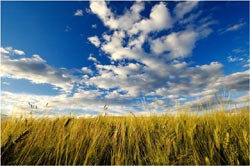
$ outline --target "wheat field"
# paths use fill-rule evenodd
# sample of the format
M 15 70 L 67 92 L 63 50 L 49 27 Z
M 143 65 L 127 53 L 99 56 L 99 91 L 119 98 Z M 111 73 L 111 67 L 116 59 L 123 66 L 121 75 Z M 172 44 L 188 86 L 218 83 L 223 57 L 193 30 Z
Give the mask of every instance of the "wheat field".
M 178 116 L 173 116 L 167 115 L 143 117 L 129 116 L 118 117 L 106 116 L 100 116 L 93 118 L 77 118 L 71 117 L 51 118 L 7 119 L 1 122 L 1 164 L 6 165 L 163 165 L 249 165 L 249 112 L 247 107 L 235 114 L 230 114 L 222 111 L 197 115 L 182 114 Z

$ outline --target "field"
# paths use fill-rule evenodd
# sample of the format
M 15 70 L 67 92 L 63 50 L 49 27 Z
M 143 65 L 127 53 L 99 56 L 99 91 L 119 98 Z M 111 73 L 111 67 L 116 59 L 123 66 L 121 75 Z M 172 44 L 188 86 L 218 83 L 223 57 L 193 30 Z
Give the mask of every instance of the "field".
M 210 114 L 194 115 L 182 114 L 179 116 L 172 116 L 168 115 L 144 117 L 128 116 L 119 117 L 101 116 L 93 118 L 80 118 L 68 117 L 40 119 L 7 119 L 2 121 L 1 142 L 1 162 L 5 165 L 94 165 L 151 165 L 222 165 L 249 165 L 249 113 L 248 109 L 242 109 L 239 113 L 231 114 L 222 111 Z

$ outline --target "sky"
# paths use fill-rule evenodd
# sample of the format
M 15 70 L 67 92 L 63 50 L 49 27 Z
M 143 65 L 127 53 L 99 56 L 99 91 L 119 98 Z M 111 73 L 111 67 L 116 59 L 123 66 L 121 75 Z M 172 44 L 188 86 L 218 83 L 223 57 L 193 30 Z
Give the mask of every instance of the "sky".
M 226 1 L 222 2 L 190 1 L 177 2 L 173 1 L 122 1 L 118 2 L 98 1 L 50 2 L 11 2 L 3 1 L 1 5 L 1 105 L 2 113 L 13 116 L 30 115 L 31 110 L 33 115 L 58 116 L 67 115 L 71 112 L 77 116 L 93 116 L 103 114 L 107 105 L 106 111 L 108 115 L 125 115 L 132 112 L 137 115 L 160 114 L 173 111 L 192 110 L 215 106 L 219 103 L 227 103 L 229 107 L 246 105 L 249 101 L 249 2 Z M 38 108 L 31 108 L 31 104 Z

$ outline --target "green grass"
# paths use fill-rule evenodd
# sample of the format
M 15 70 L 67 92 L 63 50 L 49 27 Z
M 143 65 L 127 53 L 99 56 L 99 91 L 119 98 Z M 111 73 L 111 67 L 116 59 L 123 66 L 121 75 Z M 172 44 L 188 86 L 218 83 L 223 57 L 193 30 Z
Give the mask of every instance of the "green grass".
M 222 165 L 226 164 L 235 165 L 249 165 L 249 114 L 248 110 L 243 110 L 238 114 L 232 115 L 227 113 L 219 112 L 211 114 L 195 115 L 184 114 L 179 116 L 170 116 L 164 115 L 160 116 L 140 117 L 129 116 L 119 117 L 109 117 L 83 118 L 79 119 L 66 117 L 54 119 L 7 119 L 2 121 L 1 142 L 1 162 L 5 165 L 15 164 L 22 165 L 89 165 L 103 164 L 130 165 L 136 164 L 149 165 L 176 165 L 180 164 L 187 165 Z

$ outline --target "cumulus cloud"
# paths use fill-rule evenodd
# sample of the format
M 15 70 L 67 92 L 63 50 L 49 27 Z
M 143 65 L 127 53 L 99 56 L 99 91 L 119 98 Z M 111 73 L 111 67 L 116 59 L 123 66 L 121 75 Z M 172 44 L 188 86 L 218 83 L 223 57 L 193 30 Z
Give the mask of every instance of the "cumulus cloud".
M 93 61 L 95 63 L 99 63 L 99 62 L 91 53 L 88 58 L 88 60 Z
M 215 87 L 226 90 L 227 91 L 232 91 L 245 92 L 249 91 L 249 70 L 247 70 L 242 72 L 238 72 L 222 77 L 215 82 L 214 87 Z
M 89 37 L 88 39 L 94 46 L 99 47 L 101 43 L 98 37 L 99 36 L 91 36 L 93 37 Z
M 152 31 L 159 31 L 165 29 L 171 28 L 173 23 L 171 16 L 168 9 L 164 3 L 162 2 L 160 2 L 160 3 L 156 5 L 151 9 L 150 18 L 148 19 L 143 19 L 139 22 L 135 24 L 133 28 L 129 31 L 130 33 L 135 34 L 141 31 L 144 33 L 148 33 Z
M 4 47 L 6 48 L 2 47 L 1 48 L 1 54 L 10 55 L 25 55 L 25 52 L 21 50 L 15 49 L 12 47 Z
M 86 67 L 82 67 L 81 69 L 83 73 L 89 74 L 93 74 L 93 71 L 90 69 Z
M 130 10 L 126 10 L 125 14 L 121 16 L 116 16 L 112 11 L 107 5 L 105 1 L 91 1 L 90 4 L 90 8 L 91 12 L 95 14 L 101 19 L 104 24 L 105 25 L 111 29 L 125 29 L 127 30 L 131 28 L 135 22 L 137 22 L 141 17 L 139 13 L 144 9 L 144 2 L 135 2 L 134 5 L 131 6 Z
M 91 12 L 97 15 L 103 22 L 106 26 L 110 26 L 109 27 L 114 29 L 118 27 L 118 25 L 116 21 L 114 19 L 113 13 L 111 11 L 107 6 L 106 2 L 104 1 L 91 1 L 90 4 L 90 8 Z
M 104 32 L 102 36 L 103 40 L 100 48 L 107 56 L 111 60 L 111 64 L 107 65 L 98 64 L 96 67 L 98 74 L 90 78 L 85 82 L 89 85 L 108 90 L 113 89 L 118 89 L 106 96 L 107 98 L 116 97 L 138 97 L 141 95 L 151 96 L 158 95 L 170 99 L 176 99 L 192 97 L 202 97 L 208 95 L 212 95 L 216 93 L 220 90 L 222 82 L 215 86 L 213 84 L 219 80 L 225 79 L 222 71 L 223 65 L 218 62 L 191 67 L 183 59 L 188 56 L 191 56 L 196 42 L 208 36 L 213 30 L 209 27 L 216 22 L 208 17 L 197 21 L 199 25 L 195 26 L 188 26 L 184 29 L 177 31 L 172 31 L 167 34 L 161 35 L 153 38 L 150 32 L 170 29 L 175 25 L 175 21 L 183 20 L 189 13 L 197 7 L 198 2 L 181 2 L 176 5 L 173 11 L 173 17 L 166 4 L 161 2 L 152 7 L 149 18 L 143 18 L 139 13 L 144 10 L 144 3 L 135 2 L 130 9 L 125 10 L 123 15 L 117 15 L 109 8 L 105 2 L 91 2 L 90 8 L 102 21 L 111 30 L 108 34 Z M 195 19 L 198 19 L 202 11 L 199 11 L 196 15 L 192 14 L 187 17 L 185 24 Z M 148 43 L 150 50 L 146 51 L 143 45 Z M 121 26 L 120 20 L 126 21 L 126 26 Z M 135 18 L 129 17 L 131 13 L 136 13 Z M 104 9 L 98 12 L 97 7 Z M 131 18 L 128 22 L 126 17 Z
M 172 27 L 172 19 L 169 11 L 165 4 L 165 3 L 162 2 L 154 6 L 151 10 L 150 17 L 148 18 L 142 19 L 140 12 L 144 10 L 144 2 L 136 2 L 131 6 L 129 10 L 126 10 L 124 14 L 120 16 L 113 13 L 112 11 L 107 5 L 105 1 L 91 1 L 90 6 L 91 12 L 95 14 L 103 21 L 104 25 L 108 26 L 109 28 L 114 30 L 119 29 L 128 31 L 131 34 L 135 34 L 142 31 L 144 33 L 148 33 L 152 31 L 158 31 Z
M 123 13 L 119 15 L 104 1 L 91 1 L 88 13 L 94 14 L 101 20 L 108 30 L 100 35 L 90 36 L 88 39 L 94 46 L 99 48 L 99 52 L 106 56 L 107 61 L 103 64 L 90 54 L 88 60 L 94 62 L 93 66 L 76 69 L 79 75 L 75 76 L 68 69 L 51 67 L 40 55 L 34 55 L 29 58 L 12 58 L 9 50 L 5 48 L 1 49 L 2 55 L 2 76 L 17 79 L 27 79 L 36 84 L 47 83 L 61 89 L 65 92 L 70 92 L 70 95 L 62 94 L 55 96 L 44 96 L 25 94 L 15 94 L 8 92 L 4 92 L 4 96 L 5 104 L 16 102 L 14 101 L 23 102 L 33 100 L 35 104 L 44 105 L 48 100 L 53 108 L 59 110 L 76 110 L 84 112 L 88 115 L 92 113 L 98 114 L 103 112 L 103 106 L 107 103 L 111 105 L 109 112 L 114 115 L 125 114 L 136 109 L 147 114 L 149 109 L 162 110 L 175 107 L 173 103 L 178 102 L 191 107 L 198 103 L 205 103 L 212 100 L 215 104 L 214 95 L 223 90 L 233 91 L 243 93 L 249 90 L 249 72 L 247 71 L 229 74 L 225 76 L 223 73 L 223 65 L 219 62 L 213 62 L 206 64 L 194 65 L 195 62 L 189 62 L 186 57 L 191 56 L 197 42 L 205 38 L 214 31 L 209 27 L 216 22 L 210 18 L 200 18 L 201 12 L 194 14 L 192 12 L 197 6 L 198 2 L 179 2 L 171 11 L 166 3 L 162 2 L 157 3 L 152 7 L 148 17 L 145 17 L 141 14 L 145 8 L 144 2 L 134 2 L 129 9 L 125 9 Z M 148 110 L 138 106 L 144 96 L 146 99 L 145 104 Z M 183 24 L 183 28 L 174 28 L 177 23 Z M 193 20 L 197 20 L 197 25 L 191 25 Z M 28 106 L 19 105 L 18 107 L 23 108 Z M 192 101 L 189 100 L 198 98 L 198 100 Z M 160 106 L 157 108 L 153 105 Z
M 175 68 L 171 74 L 172 76 L 167 81 L 167 85 L 162 84 L 162 87 L 156 90 L 156 94 L 164 96 L 175 95 L 177 96 L 175 98 L 182 96 L 188 97 L 197 95 L 197 91 L 203 94 L 203 95 L 207 95 L 208 88 L 218 79 L 223 76 L 222 75 L 222 64 L 215 62 L 213 62 L 208 65 L 204 65 L 200 66 L 192 67 L 185 66 L 181 68 Z M 208 91 L 212 92 L 211 90 Z
M 166 69 L 165 70 L 164 75 L 159 75 L 160 70 L 164 70 L 159 67 L 158 70 L 153 70 L 149 67 L 143 65 L 137 64 L 128 64 L 125 66 L 101 65 L 97 65 L 97 68 L 101 75 L 90 78 L 88 83 L 104 89 L 118 88 L 123 91 L 127 92 L 130 97 L 138 97 L 139 93 L 145 94 L 149 94 L 154 91 L 153 95 L 158 95 L 162 96 L 169 97 L 169 95 L 177 95 L 176 97 L 177 99 L 178 95 L 184 95 L 189 96 L 193 91 L 202 90 L 222 76 L 222 72 L 221 71 L 222 65 L 218 63 L 214 62 L 209 65 L 198 66 L 191 68 L 184 64 L 176 64 L 171 66 L 165 65 Z
M 14 53 L 14 54 L 21 55 L 25 55 L 25 53 L 21 50 L 16 50 L 15 48 Z
M 197 39 L 198 35 L 195 31 L 190 30 L 186 30 L 181 32 L 176 33 L 172 33 L 166 36 L 164 36 L 154 40 L 152 40 L 151 44 L 151 48 L 154 53 L 159 54 L 169 51 L 171 53 L 169 54 L 170 58 L 173 58 L 184 57 L 190 54 L 194 47 Z
M 25 79 L 31 81 L 32 83 L 39 84 L 47 83 L 60 88 L 64 91 L 69 92 L 71 89 L 74 78 L 71 74 L 70 75 L 66 69 L 60 68 L 61 69 L 54 68 L 46 63 L 46 61 L 36 54 L 29 58 L 20 58 L 12 59 L 8 56 L 4 54 L 0 57 L 2 58 L 1 67 L 1 77 L 7 77 L 17 79 Z

